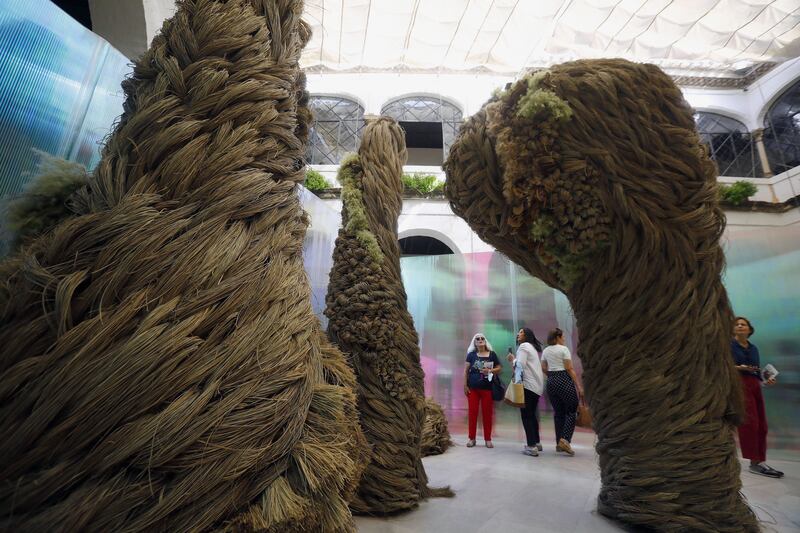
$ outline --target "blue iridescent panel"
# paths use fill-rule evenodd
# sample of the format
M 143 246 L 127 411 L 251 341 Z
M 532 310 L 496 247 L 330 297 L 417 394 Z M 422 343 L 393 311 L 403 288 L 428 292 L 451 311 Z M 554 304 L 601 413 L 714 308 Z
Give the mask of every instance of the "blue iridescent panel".
M 0 5 L 0 140 L 0 197 L 17 195 L 35 171 L 37 159 L 34 149 L 60 157 L 79 162 L 92 169 L 99 160 L 99 143 L 110 131 L 116 119 L 122 112 L 123 97 L 120 84 L 131 70 L 128 59 L 98 36 L 88 30 L 47 0 L 4 0 Z

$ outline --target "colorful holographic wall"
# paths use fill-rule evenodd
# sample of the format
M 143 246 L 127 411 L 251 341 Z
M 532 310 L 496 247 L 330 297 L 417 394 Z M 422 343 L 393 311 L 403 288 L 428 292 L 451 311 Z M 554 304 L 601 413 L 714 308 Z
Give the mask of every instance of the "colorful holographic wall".
M 463 393 L 463 362 L 470 337 L 477 332 L 484 332 L 501 359 L 514 342 L 514 334 L 521 327 L 530 326 L 541 340 L 545 340 L 549 329 L 558 326 L 567 332 L 567 344 L 574 352 L 578 341 L 574 319 L 565 296 L 527 274 L 498 253 L 489 253 L 403 258 L 401 263 L 410 309 L 420 336 L 422 359 L 426 374 L 425 391 L 445 408 L 454 434 L 465 434 L 466 399 Z M 728 264 L 725 281 L 735 312 L 751 319 L 757 330 L 751 341 L 759 346 L 763 364 L 772 363 L 780 372 L 777 386 L 765 389 L 769 426 L 769 449 L 800 450 L 800 227 L 781 228 L 763 228 L 727 233 L 725 246 Z M 499 421 L 495 435 L 507 438 L 522 438 L 517 409 L 497 404 L 496 411 Z M 545 413 L 549 412 L 549 404 L 543 398 L 539 406 Z M 502 376 L 508 381 L 510 370 L 506 365 Z
M 800 452 L 800 225 L 775 228 L 738 229 L 727 234 L 725 248 L 728 267 L 724 279 L 735 314 L 749 318 L 756 331 L 750 340 L 759 347 L 762 367 L 770 362 L 780 372 L 776 386 L 763 388 L 769 429 L 767 449 L 782 449 Z
M 467 345 L 476 332 L 483 332 L 503 362 L 509 346 L 515 349 L 515 334 L 522 327 L 530 327 L 543 343 L 546 339 L 548 330 L 557 326 L 564 329 L 569 347 L 574 347 L 577 339 L 574 319 L 566 297 L 526 273 L 499 253 L 483 253 L 402 258 L 401 265 L 410 310 L 420 337 L 422 361 L 425 371 L 425 392 L 442 405 L 449 419 L 451 434 L 466 434 L 466 398 L 463 392 L 463 371 Z M 522 438 L 518 409 L 496 403 L 497 420 L 495 436 L 505 438 Z M 502 373 L 503 380 L 507 383 L 510 377 L 510 367 L 506 364 Z M 539 409 L 549 412 L 549 404 L 542 398 Z

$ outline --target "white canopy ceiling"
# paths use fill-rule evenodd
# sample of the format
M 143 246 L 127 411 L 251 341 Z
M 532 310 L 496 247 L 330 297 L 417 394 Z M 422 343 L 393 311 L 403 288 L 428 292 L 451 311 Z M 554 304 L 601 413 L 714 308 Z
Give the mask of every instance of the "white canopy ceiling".
M 336 70 L 465 70 L 482 69 L 505 73 L 517 73 L 527 68 L 538 68 L 577 58 L 618 57 L 655 63 L 674 75 L 713 77 L 745 77 L 762 63 L 781 62 L 800 55 L 800 0 L 306 0 L 305 18 L 312 26 L 314 34 L 302 57 L 302 66 Z

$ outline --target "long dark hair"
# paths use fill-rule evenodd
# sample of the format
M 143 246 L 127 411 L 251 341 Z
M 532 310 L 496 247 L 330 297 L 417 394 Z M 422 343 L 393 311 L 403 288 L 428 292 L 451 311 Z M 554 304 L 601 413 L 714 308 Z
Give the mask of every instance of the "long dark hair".
M 522 328 L 525 338 L 525 342 L 531 343 L 538 352 L 542 352 L 542 346 L 540 342 L 536 337 L 532 329 L 525 327 Z

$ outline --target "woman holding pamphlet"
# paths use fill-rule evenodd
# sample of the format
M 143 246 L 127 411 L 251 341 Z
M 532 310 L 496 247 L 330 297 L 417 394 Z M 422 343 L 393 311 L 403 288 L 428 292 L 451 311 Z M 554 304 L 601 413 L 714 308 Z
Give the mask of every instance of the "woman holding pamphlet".
M 734 321 L 733 336 L 731 343 L 732 355 L 737 369 L 741 375 L 745 405 L 745 419 L 738 429 L 740 447 L 744 458 L 750 460 L 749 472 L 774 478 L 783 477 L 783 473 L 766 464 L 766 448 L 767 426 L 765 407 L 761 386 L 763 381 L 766 385 L 774 385 L 777 372 L 770 364 L 767 368 L 772 372 L 762 371 L 759 352 L 757 346 L 748 340 L 754 332 L 754 327 L 746 317 L 736 317 Z
M 468 399 L 468 438 L 467 447 L 474 447 L 476 443 L 478 410 L 481 409 L 484 439 L 487 448 L 494 448 L 491 438 L 493 415 L 492 380 L 501 370 L 500 360 L 483 333 L 477 333 L 473 337 L 468 349 L 464 370 L 465 383 L 464 391 Z

